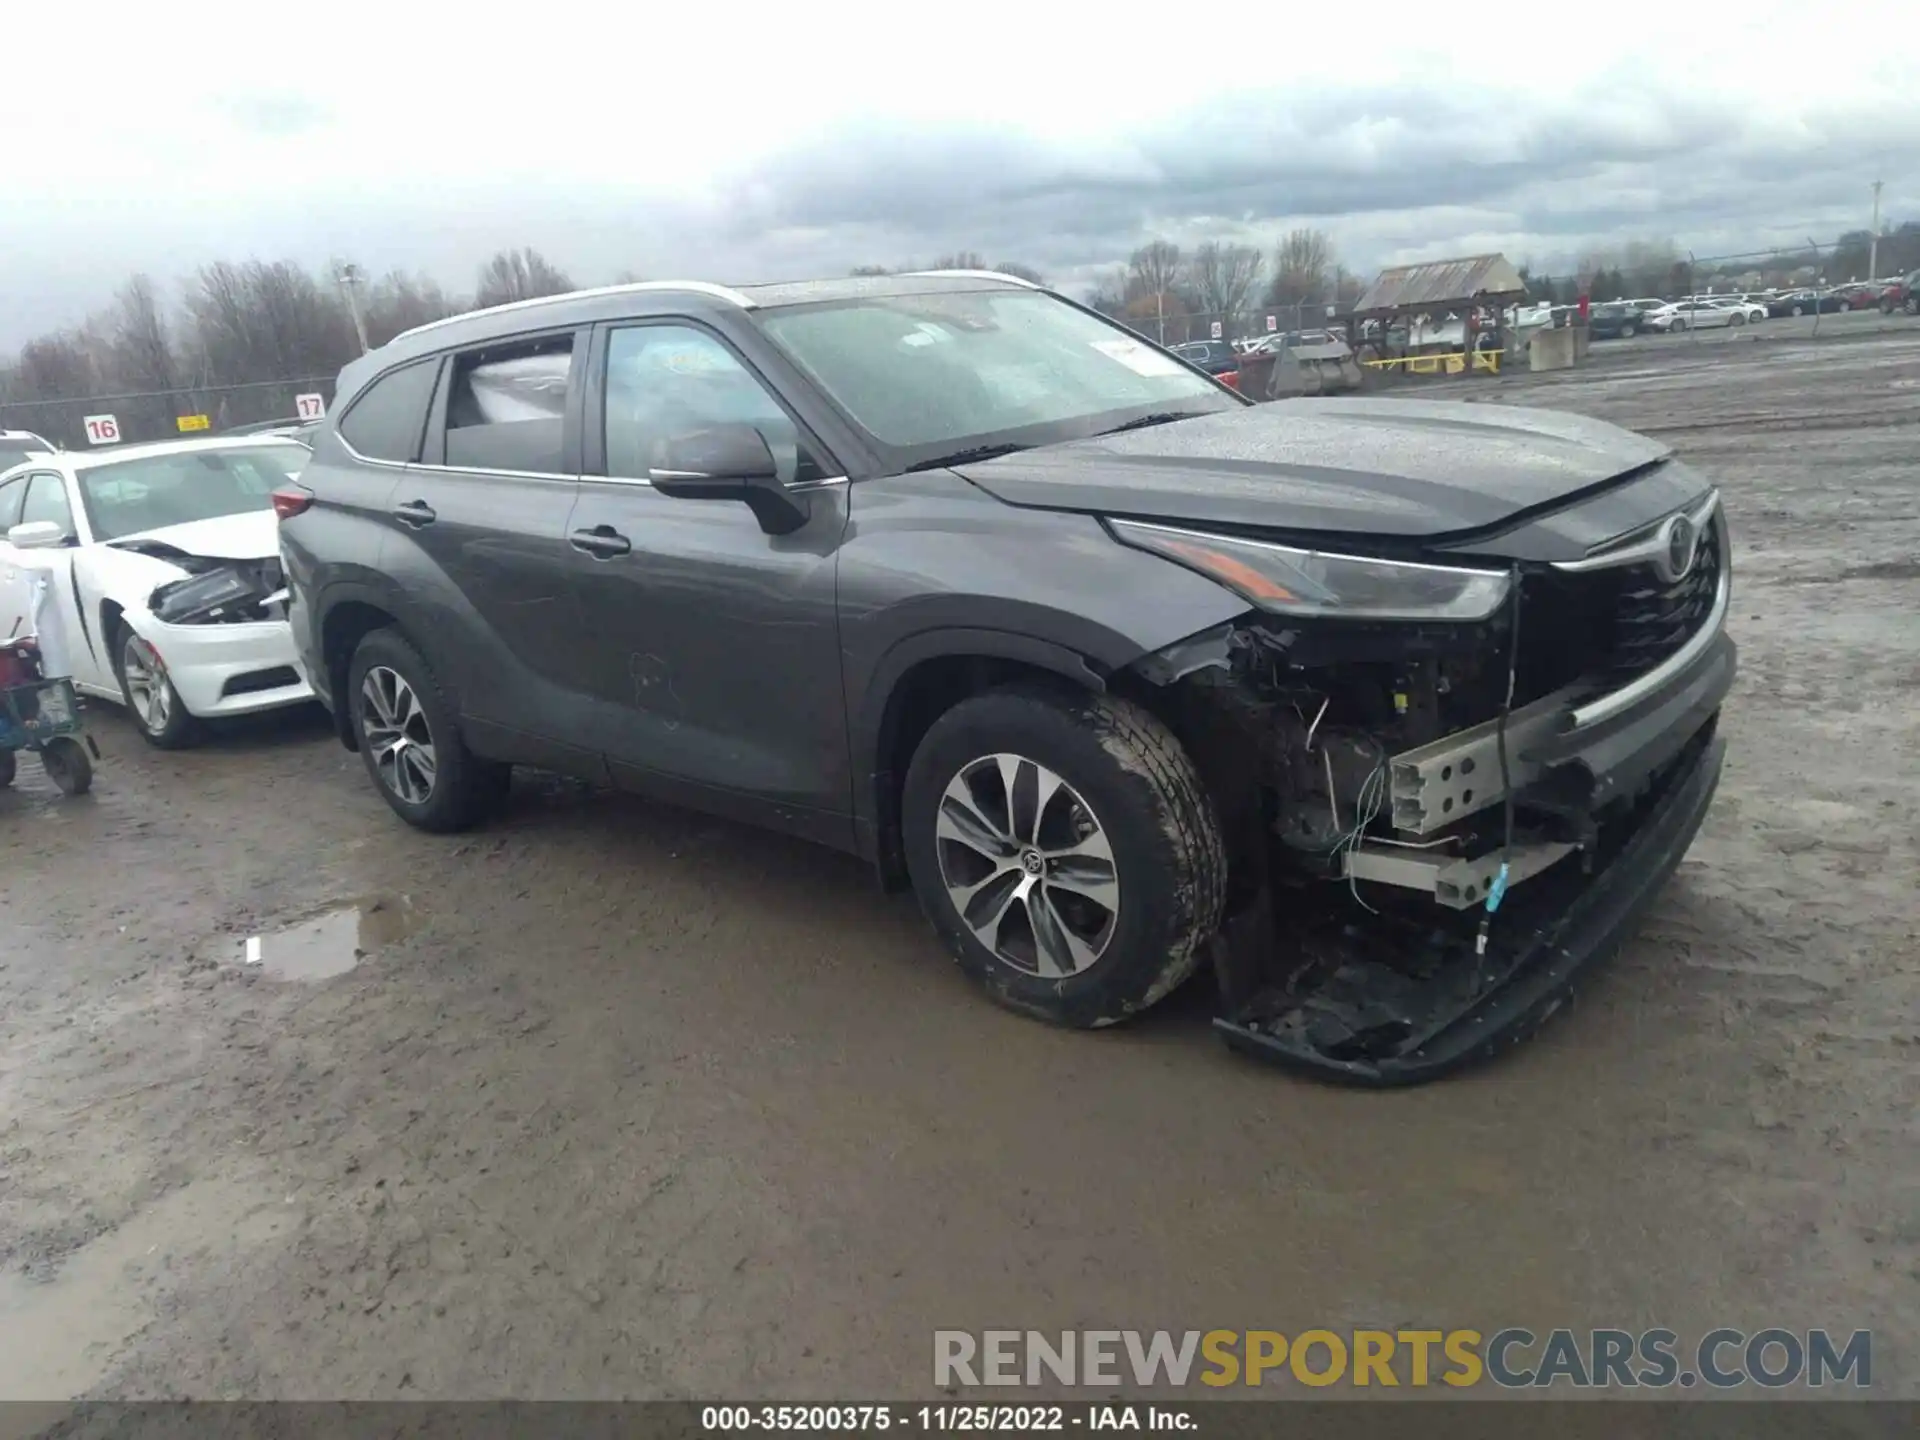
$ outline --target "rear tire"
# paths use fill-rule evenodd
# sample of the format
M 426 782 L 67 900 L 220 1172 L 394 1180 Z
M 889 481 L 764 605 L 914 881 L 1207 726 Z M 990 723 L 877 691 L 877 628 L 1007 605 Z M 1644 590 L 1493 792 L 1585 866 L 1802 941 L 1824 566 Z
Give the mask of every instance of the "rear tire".
M 1905 313 L 1910 316 L 1920 314 L 1920 297 L 1909 295 L 1904 302 L 1903 308 Z
M 1791 316 L 1794 318 L 1800 318 L 1804 313 L 1803 307 L 1796 304 L 1791 309 Z
M 1224 847 L 1213 806 L 1184 747 L 1150 711 L 1118 698 L 1021 686 L 964 699 L 934 722 L 907 769 L 902 810 L 907 864 L 921 907 L 959 965 L 1003 1005 L 1052 1023 L 1081 1029 L 1113 1024 L 1153 1006 L 1193 973 L 1220 918 L 1226 875 Z
M 1729 325 L 1737 327 L 1744 326 L 1747 322 L 1747 317 L 1744 313 L 1736 312 L 1729 318 Z
M 112 654 L 125 708 L 143 739 L 161 750 L 181 750 L 193 745 L 202 737 L 201 723 L 190 714 L 166 672 L 166 665 L 155 648 L 123 621 L 118 630 Z
M 426 660 L 394 629 L 377 629 L 362 638 L 349 664 L 346 704 L 362 758 L 378 791 L 400 818 L 423 830 L 442 834 L 468 828 L 491 812 L 506 794 L 511 767 L 477 757 L 468 750 L 458 728 L 457 716 Z
M 5 788 L 13 784 L 17 774 L 17 762 L 15 752 L 11 750 L 0 751 L 0 788 Z

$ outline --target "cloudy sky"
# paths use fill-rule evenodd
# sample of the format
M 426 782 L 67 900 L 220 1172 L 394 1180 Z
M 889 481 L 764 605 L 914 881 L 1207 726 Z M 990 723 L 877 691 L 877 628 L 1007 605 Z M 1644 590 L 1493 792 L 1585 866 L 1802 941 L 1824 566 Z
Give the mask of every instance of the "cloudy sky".
M 4 25 L 15 80 L 44 58 L 49 82 L 0 89 L 0 345 L 79 318 L 135 268 L 170 282 L 209 259 L 351 257 L 368 270 L 423 269 L 459 290 L 496 248 L 531 243 L 585 285 L 625 272 L 747 281 L 920 261 L 959 247 L 1035 265 L 1058 283 L 1082 282 L 1149 236 L 1268 240 L 1297 223 L 1325 227 L 1350 268 L 1494 249 L 1550 270 L 1597 246 L 1669 236 L 1701 257 L 1864 228 L 1876 176 L 1891 220 L 1920 218 L 1920 103 L 1907 5 L 1885 0 L 1714 7 L 1633 0 L 1512 15 L 1427 4 L 1068 4 L 1053 0 L 922 7 L 851 0 L 660 7 L 545 0 L 538 4 L 336 3 L 57 4 L 18 0 Z

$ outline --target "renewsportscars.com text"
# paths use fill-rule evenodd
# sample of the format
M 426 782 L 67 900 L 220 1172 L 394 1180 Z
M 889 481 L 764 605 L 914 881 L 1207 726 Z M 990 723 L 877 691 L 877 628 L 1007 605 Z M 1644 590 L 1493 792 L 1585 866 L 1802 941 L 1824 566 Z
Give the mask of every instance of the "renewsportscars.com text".
M 1307 1330 L 1290 1335 L 1277 1331 L 935 1331 L 933 1380 L 938 1387 L 1013 1386 L 1285 1386 L 1573 1388 L 1868 1387 L 1871 1383 L 1871 1332 L 1716 1329 L 1687 1344 L 1672 1330 L 1558 1329 L 1539 1334 L 1521 1327 L 1486 1333 L 1474 1330 Z

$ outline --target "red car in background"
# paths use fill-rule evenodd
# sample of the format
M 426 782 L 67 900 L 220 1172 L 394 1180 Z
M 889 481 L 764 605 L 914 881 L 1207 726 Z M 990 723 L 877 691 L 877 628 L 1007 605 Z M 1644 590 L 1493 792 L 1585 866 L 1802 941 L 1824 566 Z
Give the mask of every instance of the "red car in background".
M 1855 282 L 1834 288 L 1829 294 L 1845 308 L 1851 310 L 1872 308 L 1878 304 L 1881 290 L 1880 284 L 1873 282 Z
M 1920 314 L 1920 269 L 1886 283 L 1879 293 L 1878 301 L 1881 312 L 1889 315 L 1899 310 L 1911 315 Z

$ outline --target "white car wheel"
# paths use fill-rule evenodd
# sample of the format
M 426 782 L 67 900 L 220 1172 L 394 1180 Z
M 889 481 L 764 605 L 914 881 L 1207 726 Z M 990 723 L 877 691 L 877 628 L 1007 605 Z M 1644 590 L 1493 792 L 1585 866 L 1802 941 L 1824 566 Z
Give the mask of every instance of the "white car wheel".
M 117 670 L 126 707 L 146 741 L 162 749 L 184 748 L 196 739 L 197 725 L 168 677 L 164 661 L 153 646 L 129 627 L 122 627 L 117 653 Z

